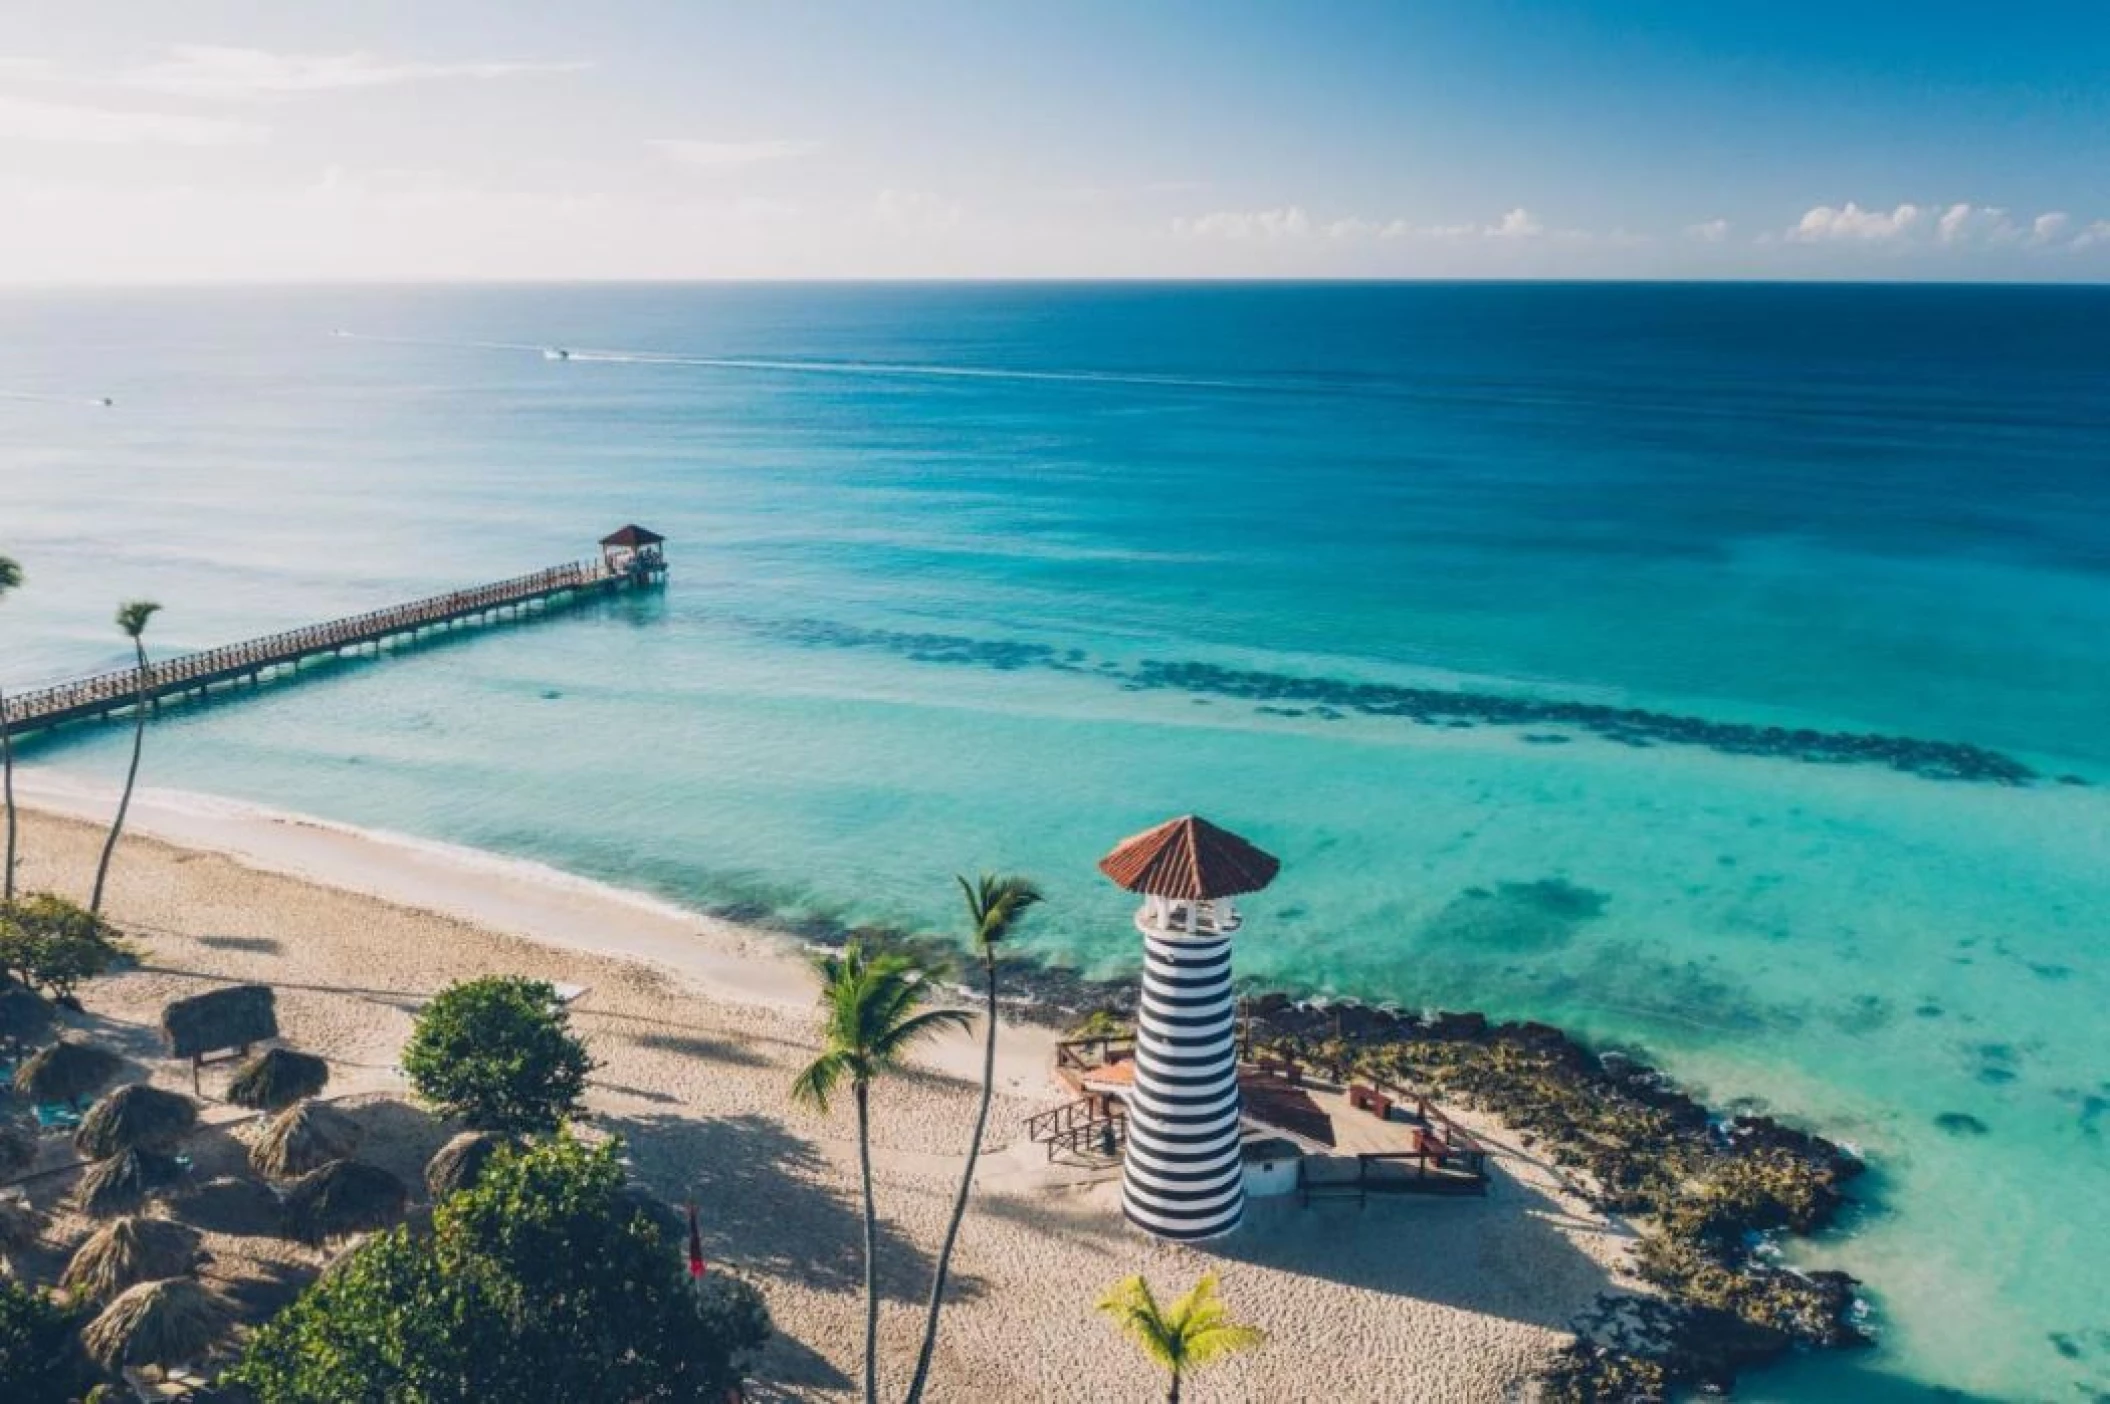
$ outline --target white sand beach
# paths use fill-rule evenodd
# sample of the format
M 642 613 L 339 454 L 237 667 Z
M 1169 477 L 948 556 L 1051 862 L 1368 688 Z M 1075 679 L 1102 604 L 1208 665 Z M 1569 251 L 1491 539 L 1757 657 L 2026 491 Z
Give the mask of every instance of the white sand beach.
M 815 1046 L 812 975 L 780 939 L 532 867 L 250 810 L 142 792 L 112 877 L 109 914 L 147 950 L 141 965 L 86 987 L 84 1026 L 162 1084 L 188 1091 L 189 1071 L 157 1055 L 159 1012 L 168 1001 L 233 980 L 272 984 L 286 1042 L 331 1060 L 332 1088 L 370 1128 L 367 1155 L 410 1179 L 448 1130 L 413 1108 L 395 1062 L 417 1006 L 455 979 L 501 971 L 584 986 L 573 1019 L 600 1063 L 588 1101 L 594 1125 L 624 1137 L 639 1173 L 664 1198 L 698 1204 L 708 1256 L 752 1276 L 765 1291 L 779 1334 L 759 1368 L 758 1399 L 852 1399 L 862 1330 L 855 1155 L 847 1111 L 828 1118 L 790 1105 L 787 1087 Z M 1629 1235 L 1573 1196 L 1499 1125 L 1452 1108 L 1499 1149 L 1487 1199 L 1372 1200 L 1367 1206 L 1256 1202 L 1245 1229 L 1203 1250 L 1152 1244 L 1123 1223 L 1109 1173 L 1051 1170 L 1022 1132 L 1025 1115 L 1066 1098 L 1048 1079 L 1051 1034 L 1007 1025 L 989 1144 L 959 1247 L 932 1392 L 933 1400 L 1098 1400 L 1159 1398 L 1154 1372 L 1091 1309 L 1104 1287 L 1135 1271 L 1173 1292 L 1214 1270 L 1235 1316 L 1269 1332 L 1268 1345 L 1190 1380 L 1190 1400 L 1491 1401 L 1518 1397 L 1534 1364 L 1566 1339 L 1565 1324 L 1604 1290 L 1634 1287 L 1617 1269 Z M 927 1279 L 972 1116 L 976 1043 L 955 1035 L 874 1097 L 882 1255 L 884 1393 L 899 1394 L 913 1359 Z M 23 827 L 27 888 L 85 891 L 106 803 L 37 778 Z M 231 1213 L 207 1242 L 218 1261 L 207 1273 L 261 1303 L 293 1292 L 321 1260 Z M 211 1104 L 197 1151 L 201 1181 L 241 1172 L 241 1112 Z M 50 1232 L 53 1258 L 88 1226 L 62 1214 Z M 55 1200 L 65 1177 L 40 1181 L 39 1202 Z

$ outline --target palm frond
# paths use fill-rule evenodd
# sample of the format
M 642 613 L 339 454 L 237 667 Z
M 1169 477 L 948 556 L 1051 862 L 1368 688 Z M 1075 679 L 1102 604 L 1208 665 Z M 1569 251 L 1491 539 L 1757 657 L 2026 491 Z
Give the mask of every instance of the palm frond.
M 1217 1299 L 1218 1278 L 1215 1273 L 1206 1273 L 1185 1293 L 1175 1300 L 1166 1313 L 1168 1322 L 1183 1332 L 1192 1325 L 1203 1324 L 1195 1319 L 1199 1315 L 1207 1318 L 1211 1313 L 1220 1318 L 1223 1309 Z
M 12 558 L 0 554 L 0 596 L 21 586 L 25 578 L 21 566 Z
M 1137 1274 L 1111 1287 L 1097 1304 L 1097 1308 L 1154 1363 L 1168 1370 L 1176 1369 L 1180 1362 L 1174 1340 L 1167 1330 L 1164 1317 L 1146 1280 Z
M 829 1109 L 829 1101 L 848 1071 L 847 1061 L 840 1052 L 832 1051 L 823 1054 L 799 1073 L 792 1086 L 792 1099 L 824 1113 Z
M 135 600 L 122 603 L 116 615 L 116 622 L 121 631 L 129 638 L 136 640 L 142 636 L 152 616 L 163 607 L 157 602 L 146 600 Z
M 1186 1361 L 1193 1366 L 1200 1367 L 1242 1351 L 1254 1348 L 1264 1343 L 1266 1336 L 1259 1328 L 1243 1325 L 1223 1323 L 1208 1326 L 1197 1331 L 1190 1327 L 1184 1351 Z
M 876 1059 L 887 1066 L 895 1066 L 913 1044 L 944 1030 L 969 1028 L 973 1024 L 974 1016 L 964 1009 L 945 1008 L 925 1011 L 895 1025 L 881 1036 L 873 1049 Z
M 963 874 L 955 877 L 964 894 L 978 949 L 983 951 L 1006 940 L 1027 911 L 1044 900 L 1042 890 L 1030 879 L 1016 875 L 984 874 L 971 883 Z

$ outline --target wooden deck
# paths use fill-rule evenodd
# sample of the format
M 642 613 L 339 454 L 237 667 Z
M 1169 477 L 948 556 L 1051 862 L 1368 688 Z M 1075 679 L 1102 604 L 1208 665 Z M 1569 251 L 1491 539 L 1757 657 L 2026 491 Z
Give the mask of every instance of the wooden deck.
M 1303 1199 L 1352 1198 L 1360 1202 L 1370 1194 L 1485 1195 L 1488 1188 L 1488 1150 L 1424 1094 L 1369 1081 L 1341 1086 L 1265 1059 L 1239 1065 L 1241 1117 L 1251 1135 L 1275 1133 L 1287 1137 L 1302 1153 L 1298 1184 Z M 1029 1119 L 1028 1128 L 1032 1140 L 1049 1142 L 1052 1159 L 1057 1137 L 1090 1107 L 1117 1106 L 1134 1082 L 1134 1040 L 1129 1037 L 1066 1040 L 1056 1045 L 1056 1076 L 1081 1100 Z
M 627 567 L 611 567 L 600 560 L 569 563 L 508 580 L 463 589 L 386 609 L 149 663 L 143 682 L 138 667 L 125 668 L 7 697 L 4 716 L 15 740 L 70 722 L 105 716 L 173 698 L 201 694 L 218 685 L 261 681 L 268 675 L 297 668 L 303 660 L 419 634 L 552 607 L 575 598 L 663 581 L 665 559 L 654 552 L 641 554 Z

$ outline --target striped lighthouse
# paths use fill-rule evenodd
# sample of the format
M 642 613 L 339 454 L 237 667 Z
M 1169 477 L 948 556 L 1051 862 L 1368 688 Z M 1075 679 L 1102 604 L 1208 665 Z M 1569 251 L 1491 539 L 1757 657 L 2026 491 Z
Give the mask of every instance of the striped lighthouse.
M 1101 861 L 1099 869 L 1118 884 L 1144 898 L 1134 922 L 1144 941 L 1144 971 L 1138 1016 L 1133 1087 L 1127 1098 L 1128 1145 L 1123 1162 L 1123 1206 L 1127 1219 L 1158 1238 L 1191 1241 L 1214 1238 L 1238 1226 L 1245 1206 L 1231 973 L 1231 939 L 1241 920 L 1230 898 L 1264 888 L 1278 872 L 1278 861 L 1237 836 L 1190 814 L 1125 840 Z

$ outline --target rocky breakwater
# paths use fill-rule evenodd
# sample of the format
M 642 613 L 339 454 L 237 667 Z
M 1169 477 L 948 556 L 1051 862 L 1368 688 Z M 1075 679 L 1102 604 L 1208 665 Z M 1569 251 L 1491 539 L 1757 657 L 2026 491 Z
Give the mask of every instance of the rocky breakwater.
M 1400 1015 L 1358 1006 L 1320 1008 L 1274 994 L 1249 1002 L 1252 1044 L 1341 1075 L 1372 1075 L 1490 1111 L 1571 1176 L 1578 1189 L 1603 1210 L 1633 1217 L 1643 1227 L 1633 1266 L 1661 1296 L 1607 1296 L 1576 1328 L 1579 1340 L 1546 1367 L 1544 1396 L 1555 1401 L 1654 1400 L 1684 1388 L 1729 1389 L 1737 1376 L 1800 1347 L 1847 1348 L 1868 1342 L 1854 1323 L 1857 1283 L 1841 1272 L 1800 1272 L 1776 1262 L 1769 1250 L 1777 1236 L 1814 1234 L 1834 1222 L 1863 1164 L 1835 1143 L 1764 1117 L 1718 1117 L 1647 1065 L 1616 1054 L 1598 1055 L 1554 1027 L 1533 1023 L 1494 1024 L 1478 1014 Z

